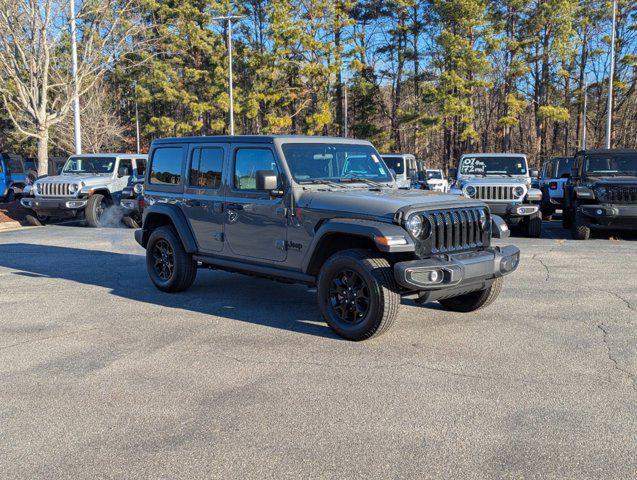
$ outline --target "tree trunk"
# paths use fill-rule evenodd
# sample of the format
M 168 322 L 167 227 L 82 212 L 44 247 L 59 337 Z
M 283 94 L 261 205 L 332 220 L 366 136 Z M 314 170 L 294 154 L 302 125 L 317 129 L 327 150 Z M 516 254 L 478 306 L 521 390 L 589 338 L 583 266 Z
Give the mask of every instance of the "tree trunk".
M 49 132 L 47 127 L 39 127 L 38 130 L 37 153 L 37 170 L 38 176 L 48 175 L 48 154 Z

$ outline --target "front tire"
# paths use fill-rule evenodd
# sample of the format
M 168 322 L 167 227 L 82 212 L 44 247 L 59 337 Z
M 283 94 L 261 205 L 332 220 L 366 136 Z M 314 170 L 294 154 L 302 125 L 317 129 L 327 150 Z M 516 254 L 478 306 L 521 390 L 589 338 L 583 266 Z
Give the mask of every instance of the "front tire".
M 439 300 L 439 303 L 445 308 L 452 311 L 465 313 L 474 311 L 485 307 L 491 304 L 499 296 L 503 282 L 503 277 L 499 277 L 494 280 L 491 286 L 485 289 L 451 298 Z
M 532 238 L 540 238 L 541 234 L 542 226 L 542 213 L 539 211 L 528 217 L 526 224 L 526 231 L 527 237 Z
M 146 258 L 147 270 L 151 280 L 158 289 L 165 292 L 176 292 L 183 291 L 189 288 L 195 280 L 197 271 L 197 262 L 185 250 L 181 241 L 172 227 L 164 226 L 156 229 L 151 233 L 146 249 Z
M 391 266 L 385 258 L 370 250 L 352 249 L 338 252 L 329 258 L 322 267 L 319 275 L 317 293 L 320 310 L 325 320 L 332 330 L 346 339 L 357 341 L 379 336 L 388 330 L 393 324 L 396 318 L 401 300 Z
M 584 215 L 580 212 L 576 212 L 575 217 L 571 226 L 571 230 L 572 238 L 576 240 L 588 240 L 591 235 L 591 229 L 586 223 Z
M 101 226 L 101 222 L 102 216 L 105 210 L 108 206 L 108 199 L 104 195 L 96 193 L 89 197 L 86 207 L 85 211 L 85 215 L 87 223 L 90 227 L 97 228 Z

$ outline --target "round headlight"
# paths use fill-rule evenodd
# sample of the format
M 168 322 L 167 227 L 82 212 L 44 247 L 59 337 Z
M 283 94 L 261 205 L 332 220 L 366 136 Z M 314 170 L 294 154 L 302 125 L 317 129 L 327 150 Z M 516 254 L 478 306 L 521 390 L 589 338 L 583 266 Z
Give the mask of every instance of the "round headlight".
M 416 214 L 412 214 L 408 219 L 406 223 L 406 227 L 413 237 L 419 237 L 422 232 L 423 228 L 422 216 Z
M 513 191 L 515 197 L 522 197 L 525 193 L 525 188 L 521 186 L 516 186 Z
M 476 188 L 473 186 L 469 185 L 465 187 L 465 194 L 470 197 L 474 197 L 476 193 Z
M 140 183 L 136 183 L 133 187 L 134 194 L 135 193 L 139 195 L 143 192 L 143 184 Z
M 77 193 L 77 192 L 79 188 L 77 184 L 70 184 L 69 187 L 69 193 L 73 195 L 73 194 Z

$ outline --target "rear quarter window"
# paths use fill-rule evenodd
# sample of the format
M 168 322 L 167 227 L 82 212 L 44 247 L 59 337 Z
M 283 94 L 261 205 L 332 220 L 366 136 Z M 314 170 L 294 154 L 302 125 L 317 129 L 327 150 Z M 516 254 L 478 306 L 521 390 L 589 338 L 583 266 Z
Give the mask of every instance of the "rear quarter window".
M 160 185 L 176 185 L 180 184 L 181 180 L 183 153 L 182 147 L 160 147 L 154 151 L 151 163 L 149 180 L 151 184 Z

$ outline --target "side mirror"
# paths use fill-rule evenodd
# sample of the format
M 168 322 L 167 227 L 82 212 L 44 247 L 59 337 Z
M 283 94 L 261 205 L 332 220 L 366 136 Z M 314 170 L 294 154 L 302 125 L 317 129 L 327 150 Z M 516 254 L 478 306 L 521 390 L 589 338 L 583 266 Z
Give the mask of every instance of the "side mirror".
M 260 191 L 266 191 L 270 192 L 277 189 L 277 176 L 273 170 L 257 170 L 255 174 L 256 174 L 256 189 Z
M 533 178 L 537 178 L 539 177 L 539 173 L 538 170 L 535 169 L 531 169 L 529 172 L 530 177 Z
M 456 179 L 457 175 L 457 169 L 455 168 L 449 168 L 448 171 L 448 177 L 452 179 Z
M 126 167 L 120 167 L 118 170 L 118 176 L 121 177 L 127 176 L 130 175 L 129 169 Z

